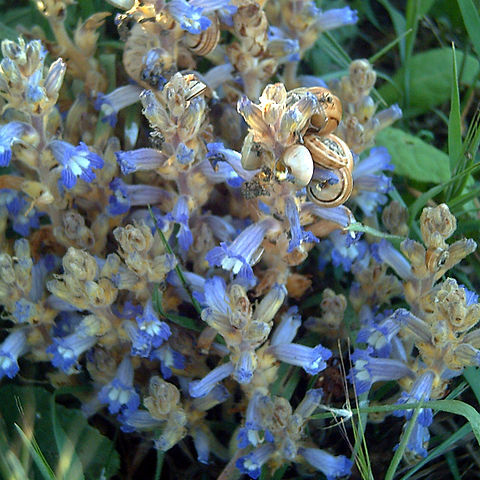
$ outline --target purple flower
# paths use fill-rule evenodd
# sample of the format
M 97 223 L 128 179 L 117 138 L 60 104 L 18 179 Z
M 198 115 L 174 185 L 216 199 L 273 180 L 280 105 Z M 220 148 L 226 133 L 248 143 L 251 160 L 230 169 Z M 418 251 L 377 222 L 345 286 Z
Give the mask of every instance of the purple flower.
M 6 338 L 0 346 L 0 378 L 6 375 L 8 378 L 12 378 L 19 372 L 18 357 L 27 351 L 27 338 L 24 330 L 15 330 Z
M 97 396 L 102 404 L 108 404 L 109 413 L 118 413 L 120 410 L 130 412 L 137 410 L 140 403 L 140 398 L 133 387 L 134 371 L 130 358 L 126 356 L 119 365 L 114 379 L 102 388 Z
M 315 448 L 305 448 L 301 447 L 298 451 L 299 454 L 303 456 L 308 463 L 318 470 L 319 470 L 326 476 L 327 480 L 332 480 L 336 478 L 345 476 L 350 474 L 353 463 L 346 457 L 342 455 L 338 456 L 335 456 L 323 450 Z
M 320 345 L 313 348 L 298 344 L 292 343 L 287 344 L 280 344 L 269 347 L 268 352 L 273 355 L 279 360 L 292 365 L 300 366 L 309 374 L 314 375 L 326 368 L 326 361 L 332 356 L 332 352 L 328 349 Z
M 50 141 L 49 147 L 57 161 L 62 165 L 61 179 L 64 186 L 68 189 L 72 188 L 76 185 L 78 177 L 89 183 L 93 181 L 96 177 L 92 169 L 101 169 L 104 165 L 103 159 L 98 155 L 90 151 L 88 147 L 82 142 L 76 147 L 66 142 L 59 140 Z

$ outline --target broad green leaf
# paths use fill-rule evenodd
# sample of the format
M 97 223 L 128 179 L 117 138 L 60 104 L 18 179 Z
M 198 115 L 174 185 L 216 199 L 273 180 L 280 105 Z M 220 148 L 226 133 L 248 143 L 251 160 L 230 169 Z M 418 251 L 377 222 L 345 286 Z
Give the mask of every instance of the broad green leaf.
M 447 181 L 450 177 L 449 158 L 445 153 L 439 150 L 420 139 L 399 129 L 390 127 L 379 133 L 376 137 L 376 144 L 387 147 L 392 157 L 392 161 L 395 166 L 394 174 L 405 176 L 416 181 L 430 183 L 439 183 Z
M 14 425 L 18 423 L 24 432 L 28 428 L 32 429 L 40 451 L 52 469 L 57 471 L 61 455 L 57 448 L 55 440 L 55 428 L 52 422 L 51 405 L 52 395 L 44 389 L 37 387 L 22 387 L 11 385 L 5 385 L 0 388 L 0 416 L 4 421 L 10 445 L 13 452 L 19 451 L 18 433 Z M 89 425 L 85 417 L 80 411 L 67 408 L 55 403 L 55 416 L 59 426 L 65 435 L 75 448 L 75 453 L 80 460 L 86 480 L 96 480 L 102 477 L 102 471 L 105 478 L 109 478 L 116 474 L 120 465 L 119 456 L 110 440 L 103 436 L 94 428 Z M 44 478 L 38 470 L 34 476 L 32 471 L 29 478 L 34 479 Z M 72 476 L 67 480 L 75 480 L 79 477 Z
M 409 95 L 409 101 L 408 110 L 404 113 L 408 116 L 415 116 L 425 113 L 449 100 L 451 92 L 452 76 L 452 54 L 450 48 L 440 48 L 426 51 L 412 56 L 409 61 L 408 89 Z M 405 72 L 402 66 L 392 78 L 394 85 L 386 84 L 379 89 L 380 94 L 388 104 L 401 103 L 405 94 L 404 89 Z M 471 55 L 467 55 L 460 83 L 469 85 L 474 81 L 479 69 L 478 59 Z M 458 64 L 461 65 L 464 60 L 464 55 L 461 51 L 456 54 Z

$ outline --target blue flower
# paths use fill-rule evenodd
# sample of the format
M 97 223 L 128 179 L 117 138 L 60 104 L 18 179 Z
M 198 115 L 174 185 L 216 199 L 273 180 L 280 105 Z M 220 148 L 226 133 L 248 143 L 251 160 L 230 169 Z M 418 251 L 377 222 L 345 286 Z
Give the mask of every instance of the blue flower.
M 19 194 L 16 191 L 9 199 L 8 203 L 6 205 L 10 220 L 12 221 L 12 229 L 17 233 L 25 237 L 28 237 L 31 229 L 35 229 L 40 227 L 40 222 L 39 220 L 43 213 L 37 212 L 36 209 L 30 207 L 29 203 Z M 1 193 L 4 190 L 0 190 Z
M 120 428 L 123 432 L 130 433 L 135 431 L 139 432 L 155 430 L 163 426 L 166 421 L 155 418 L 146 410 L 139 410 L 137 409 L 131 410 L 127 408 L 122 410 L 118 417 L 121 424 Z
M 218 383 L 233 373 L 234 367 L 232 363 L 228 362 L 217 367 L 207 374 L 203 379 L 199 380 L 191 381 L 189 385 L 189 395 L 194 398 L 206 396 L 216 385 Z
M 416 422 L 412 430 L 407 443 L 407 450 L 418 456 L 422 457 L 426 457 L 428 453 L 426 448 L 425 448 L 428 444 L 430 437 L 428 427 L 423 426 L 420 422 Z M 408 426 L 409 422 L 407 422 L 404 427 L 404 431 Z
M 357 338 L 357 342 L 362 343 L 366 343 L 373 348 L 376 355 L 380 357 L 389 357 L 392 349 L 392 340 L 397 335 L 401 328 L 402 324 L 391 316 L 391 311 L 385 312 L 381 314 L 375 315 L 368 305 L 364 305 L 361 310 L 359 315 L 361 323 L 365 326 L 358 332 Z
M 332 480 L 336 478 L 345 476 L 350 474 L 353 462 L 343 455 L 335 456 L 323 450 L 315 448 L 308 448 L 300 447 L 298 453 L 303 456 L 308 463 L 318 470 L 319 470 L 326 476 L 327 480 Z
M 148 335 L 151 345 L 156 348 L 163 344 L 171 335 L 171 330 L 167 323 L 160 321 L 153 307 L 151 300 L 148 300 L 142 315 L 136 317 L 139 329 Z
M 7 337 L 0 346 L 0 378 L 6 375 L 8 378 L 12 378 L 19 372 L 18 359 L 19 356 L 26 352 L 27 348 L 27 338 L 24 330 L 16 330 Z
M 181 249 L 185 252 L 188 250 L 193 242 L 193 236 L 188 224 L 189 219 L 188 198 L 184 195 L 179 195 L 177 202 L 171 213 L 168 213 L 165 218 L 170 221 L 178 224 L 179 228 L 176 238 L 178 239 L 178 243 Z
M 241 384 L 246 384 L 250 383 L 254 373 L 254 360 L 255 354 L 249 350 L 241 352 L 239 360 L 236 362 L 234 372 L 234 378 Z
M 290 307 L 286 313 L 281 316 L 281 321 L 276 328 L 270 339 L 270 343 L 272 346 L 282 344 L 287 344 L 291 343 L 296 335 L 299 328 L 301 324 L 301 317 L 298 313 L 298 306 L 294 306 Z
M 289 364 L 302 367 L 305 371 L 311 375 L 315 375 L 326 368 L 326 361 L 332 356 L 332 352 L 328 349 L 320 345 L 313 348 L 298 344 L 292 343 L 282 344 L 274 345 L 268 348 L 268 352 L 273 355 L 279 360 Z
M 176 156 L 178 161 L 183 165 L 187 165 L 193 162 L 195 158 L 194 151 L 193 149 L 187 147 L 184 143 L 180 143 L 177 148 Z
M 357 11 L 353 10 L 348 7 L 337 9 L 332 9 L 319 13 L 316 20 L 316 24 L 320 31 L 327 31 L 341 27 L 347 25 L 355 24 L 358 20 L 358 16 Z
M 193 4 L 189 3 L 185 0 L 172 0 L 167 5 L 168 11 L 179 23 L 181 28 L 186 31 L 193 34 L 198 34 L 207 29 L 211 24 L 211 20 L 203 15 L 202 16 L 203 8 L 194 6 Z
M 381 263 L 385 263 L 394 269 L 395 271 L 402 279 L 407 280 L 412 277 L 411 266 L 407 260 L 399 251 L 395 249 L 391 243 L 384 239 L 381 240 L 381 241 L 371 246 L 371 253 L 374 259 Z M 408 249 L 409 242 L 413 241 L 408 239 L 402 244 Z
M 104 116 L 101 121 L 109 123 L 113 127 L 117 122 L 117 115 L 120 110 L 137 102 L 143 89 L 136 85 L 125 85 L 114 90 L 107 95 L 99 93 L 95 102 L 94 106 L 96 110 L 101 110 Z
M 392 179 L 381 172 L 384 170 L 393 170 L 394 166 L 390 163 L 391 157 L 388 151 L 385 147 L 374 147 L 369 151 L 369 156 L 356 163 L 353 172 L 353 178 L 355 186 L 355 193 L 353 198 L 358 205 L 363 211 L 365 215 L 369 216 L 373 215 L 378 205 L 383 205 L 387 202 L 388 198 L 385 194 L 389 192 L 392 188 Z
M 411 388 L 409 393 L 403 391 L 397 404 L 402 404 L 424 402 L 429 401 L 435 377 L 435 374 L 431 371 L 426 371 L 419 377 L 415 381 Z M 416 421 L 420 423 L 422 426 L 426 427 L 430 426 L 433 420 L 432 410 L 429 408 L 421 408 Z M 415 410 L 398 410 L 394 411 L 394 415 L 398 417 L 404 417 L 409 421 L 412 417 Z
M 53 355 L 52 364 L 56 367 L 62 369 L 66 374 L 77 364 L 78 358 L 81 354 L 95 345 L 97 341 L 97 336 L 90 336 L 81 331 L 75 331 L 77 332 L 64 337 L 53 337 L 53 344 L 46 348 L 46 352 Z
M 97 396 L 102 404 L 108 404 L 109 413 L 117 413 L 122 410 L 122 412 L 132 412 L 138 409 L 140 402 L 140 398 L 133 387 L 134 371 L 131 361 L 127 355 L 119 365 L 114 379 L 102 388 Z
M 183 370 L 185 367 L 185 357 L 180 353 L 172 349 L 168 344 L 164 344 L 159 348 L 153 351 L 150 358 L 160 360 L 160 366 L 162 375 L 164 379 L 169 379 L 172 375 L 172 368 L 176 370 Z
M 109 204 L 107 208 L 107 213 L 111 216 L 123 215 L 129 211 L 131 204 L 130 198 L 128 192 L 127 186 L 120 178 L 115 178 L 110 182 L 109 186 L 113 193 L 113 194 L 109 196 Z
M 292 197 L 288 197 L 286 201 L 285 208 L 285 214 L 289 220 L 290 226 L 291 237 L 287 251 L 288 253 L 292 252 L 295 248 L 299 247 L 303 243 L 318 243 L 319 240 L 312 232 L 306 231 L 302 228 L 300 224 L 300 220 L 297 207 L 295 202 Z
M 12 313 L 14 317 L 18 323 L 31 323 L 33 319 L 37 313 L 36 306 L 35 304 L 29 301 L 24 298 L 22 298 L 15 302 L 15 307 Z
M 129 151 L 121 151 L 115 152 L 116 158 L 122 172 L 125 175 L 139 171 L 155 170 L 163 165 L 167 159 L 165 155 L 155 149 L 149 148 L 138 149 Z
M 275 451 L 275 447 L 271 444 L 265 444 L 253 451 L 244 456 L 240 457 L 236 462 L 236 466 L 240 471 L 242 473 L 247 475 L 251 478 L 256 479 L 260 476 L 262 466 L 265 464 Z
M 87 182 L 91 182 L 97 177 L 92 169 L 101 169 L 104 165 L 103 159 L 98 155 L 90 151 L 88 147 L 82 142 L 76 147 L 66 142 L 59 140 L 50 141 L 49 147 L 57 161 L 62 165 L 61 179 L 64 186 L 68 189 L 72 188 L 76 185 L 78 177 Z
M 191 434 L 197 454 L 197 458 L 200 463 L 206 464 L 210 463 L 208 462 L 210 451 L 210 441 L 209 436 L 205 429 L 200 427 L 196 427 L 192 430 Z
M 369 391 L 373 383 L 380 381 L 398 380 L 403 377 L 413 377 L 413 374 L 409 367 L 400 361 L 386 358 L 378 358 L 372 357 L 373 349 L 369 348 L 366 350 L 355 350 L 351 357 L 354 366 L 349 375 L 350 381 L 354 384 L 358 395 Z
M 24 134 L 28 130 L 33 128 L 27 124 L 19 122 L 11 122 L 1 126 L 0 129 L 0 167 L 7 167 L 10 162 L 12 154 L 11 148 L 13 144 L 19 141 Z
M 251 225 L 244 230 L 235 240 L 228 245 L 226 242 L 221 242 L 220 247 L 215 247 L 207 253 L 206 260 L 213 266 L 221 266 L 224 270 L 231 271 L 234 275 L 238 275 L 238 281 L 248 287 L 255 285 L 255 279 L 251 265 L 254 261 L 259 260 L 254 256 L 258 251 L 270 224 L 267 220 Z

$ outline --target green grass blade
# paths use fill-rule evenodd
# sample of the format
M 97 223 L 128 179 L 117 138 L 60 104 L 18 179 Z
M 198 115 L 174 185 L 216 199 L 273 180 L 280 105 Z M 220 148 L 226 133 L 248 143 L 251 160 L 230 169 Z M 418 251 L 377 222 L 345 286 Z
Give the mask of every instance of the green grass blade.
M 475 367 L 469 367 L 464 370 L 463 375 L 470 387 L 474 393 L 477 400 L 480 404 L 480 370 Z
M 407 447 L 408 441 L 412 433 L 415 426 L 416 421 L 421 410 L 421 408 L 417 407 L 414 412 L 412 417 L 407 423 L 407 427 L 402 435 L 401 440 L 397 449 L 392 459 L 388 468 L 385 476 L 385 480 L 392 480 L 399 465 Z
M 457 171 L 457 166 L 462 154 L 462 143 L 460 102 L 458 82 L 457 64 L 455 51 L 455 47 L 452 43 L 452 66 L 453 70 L 452 75 L 451 98 L 451 104 L 448 127 L 448 149 L 450 164 L 450 170 L 453 174 Z
M 472 0 L 457 0 L 463 19 L 464 24 L 467 31 L 470 39 L 472 43 L 477 54 L 480 56 L 480 16 L 477 8 Z
M 56 480 L 56 476 L 46 460 L 34 438 L 30 439 L 26 436 L 22 429 L 16 424 L 13 424 L 23 442 L 29 451 L 32 458 L 39 470 L 43 478 L 47 480 Z
M 409 34 L 412 32 L 411 28 L 400 35 L 380 50 L 368 59 L 368 61 L 372 64 L 373 64 L 377 61 L 384 55 L 399 43 Z
M 461 480 L 461 477 L 458 465 L 455 456 L 453 452 L 447 452 L 445 455 L 446 460 L 450 471 L 454 480 Z
M 458 174 L 453 177 L 448 181 L 434 187 L 433 187 L 426 192 L 421 195 L 411 204 L 410 209 L 410 224 L 412 224 L 420 210 L 422 209 L 429 200 L 442 192 L 447 187 L 454 182 L 472 173 L 477 170 L 480 166 L 479 164 L 475 164 Z
M 471 432 L 471 426 L 467 423 L 454 432 L 452 434 L 450 437 L 432 450 L 427 457 L 422 460 L 417 464 L 410 469 L 400 480 L 407 480 L 411 477 L 424 466 L 428 463 L 432 461 L 436 458 L 442 455 L 451 448 L 457 442 L 458 442 L 466 436 Z
M 52 394 L 50 404 L 50 409 L 52 424 L 56 445 L 59 455 L 59 460 L 57 468 L 57 475 L 59 479 L 72 480 L 84 480 L 83 466 L 75 450 L 75 446 L 70 437 L 66 433 L 58 421 L 56 413 L 56 396 Z

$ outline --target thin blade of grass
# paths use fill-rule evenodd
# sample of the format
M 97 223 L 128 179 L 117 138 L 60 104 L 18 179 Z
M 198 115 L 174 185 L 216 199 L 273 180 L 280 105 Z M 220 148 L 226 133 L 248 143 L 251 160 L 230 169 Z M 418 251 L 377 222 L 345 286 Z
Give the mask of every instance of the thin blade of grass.
M 33 460 L 40 471 L 43 478 L 47 480 L 56 480 L 56 476 L 46 460 L 33 436 L 31 441 L 25 434 L 21 428 L 17 424 L 13 424 L 18 433 L 22 441 L 27 448 Z
M 463 377 L 465 378 L 476 397 L 477 400 L 480 404 L 480 370 L 475 367 L 467 367 L 463 373 Z
M 416 421 L 421 410 L 421 408 L 417 407 L 414 412 L 412 418 L 408 421 L 408 425 L 402 436 L 398 447 L 394 454 L 386 473 L 385 480 L 392 480 L 399 465 L 402 459 L 407 447 L 408 441 L 412 433 L 415 426 Z
M 189 295 L 192 304 L 199 315 L 201 315 L 202 309 L 200 305 L 193 295 L 191 289 L 186 280 L 182 270 L 178 261 L 175 270 L 178 276 L 183 287 Z M 164 234 L 162 230 L 158 226 L 157 221 L 151 209 L 150 205 L 148 205 L 148 210 L 157 231 L 167 252 L 173 255 L 177 258 L 170 245 L 166 239 Z
M 394 47 L 404 38 L 409 34 L 412 32 L 411 28 L 400 35 L 380 50 L 369 58 L 368 61 L 372 64 L 373 64 L 392 49 Z
M 422 460 L 417 464 L 410 469 L 400 480 L 407 480 L 428 463 L 432 461 L 436 458 L 442 455 L 451 448 L 457 442 L 458 442 L 471 432 L 471 426 L 467 423 L 454 432 L 452 434 L 449 438 L 436 447 Z
M 470 174 L 477 170 L 480 166 L 479 164 L 475 164 L 468 168 L 462 172 L 456 175 L 446 182 L 435 186 L 430 189 L 426 192 L 421 195 L 411 204 L 410 209 L 410 225 L 412 225 L 418 213 L 430 199 L 436 196 L 442 192 L 447 187 L 454 182 Z
M 58 467 L 57 465 L 58 478 L 72 480 L 80 480 L 84 479 L 83 466 L 75 450 L 75 446 L 58 421 L 56 413 L 56 396 L 52 394 L 50 402 L 50 411 L 55 441 L 59 456 Z
M 477 54 L 480 56 L 480 16 L 477 8 L 472 0 L 457 0 L 457 2 L 461 12 L 466 30 Z
M 448 149 L 450 165 L 450 171 L 454 174 L 457 170 L 457 165 L 461 157 L 462 153 L 461 115 L 460 108 L 460 100 L 458 82 L 457 64 L 454 44 L 452 44 L 452 66 L 453 70 L 452 74 L 451 97 L 451 103 L 448 126 Z
M 461 477 L 458 465 L 455 456 L 452 452 L 447 452 L 445 455 L 446 461 L 450 471 L 454 480 L 461 480 Z

